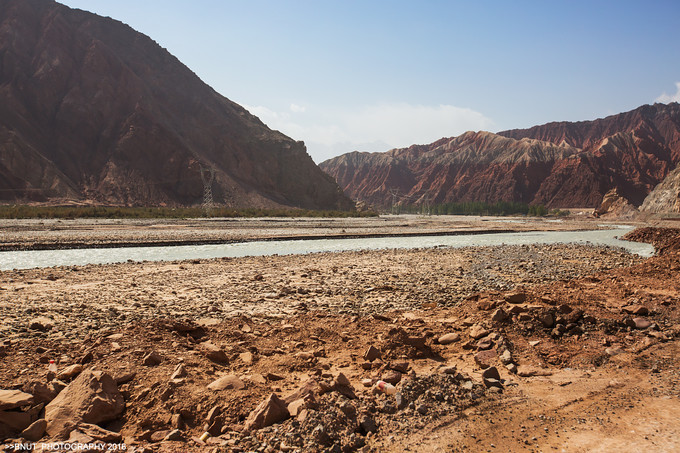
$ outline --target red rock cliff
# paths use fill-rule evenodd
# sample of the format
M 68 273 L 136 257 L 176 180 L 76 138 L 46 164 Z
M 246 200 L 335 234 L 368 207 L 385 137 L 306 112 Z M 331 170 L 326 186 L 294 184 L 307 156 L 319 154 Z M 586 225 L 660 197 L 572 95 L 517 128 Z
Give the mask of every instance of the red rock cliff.
M 428 199 L 434 203 L 469 201 L 515 201 L 557 207 L 598 207 L 605 193 L 613 189 L 636 206 L 641 204 L 645 197 L 680 161 L 680 105 L 674 103 L 667 105 L 644 106 L 630 112 L 593 121 L 574 123 L 553 123 L 524 130 L 514 130 L 494 134 L 487 132 L 468 132 L 458 137 L 442 139 L 429 145 L 416 145 L 383 153 L 350 153 L 322 162 L 321 168 L 336 179 L 348 196 L 386 209 L 391 203 L 393 194 L 398 192 L 403 202 L 418 203 Z

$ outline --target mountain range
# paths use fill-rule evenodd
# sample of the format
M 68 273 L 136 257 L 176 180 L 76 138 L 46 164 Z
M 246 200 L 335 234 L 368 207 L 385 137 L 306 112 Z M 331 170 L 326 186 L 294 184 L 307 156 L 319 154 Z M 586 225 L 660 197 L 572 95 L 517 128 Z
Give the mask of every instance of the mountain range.
M 592 121 L 574 122 L 556 122 L 530 128 L 498 132 L 467 132 L 457 137 L 444 138 L 427 145 L 416 145 L 380 153 L 351 152 L 319 164 L 323 170 L 336 179 L 347 195 L 381 209 L 387 208 L 396 200 L 408 204 L 460 202 L 487 202 L 506 201 L 540 204 L 553 208 L 576 207 L 598 207 L 606 194 L 612 190 L 634 206 L 639 206 L 656 186 L 680 164 L 680 105 L 676 103 L 643 105 L 632 111 Z
M 171 54 L 148 37 L 115 20 L 67 7 L 50 0 L 0 0 L 0 202 L 79 202 L 124 205 L 188 206 L 203 202 L 204 188 L 201 167 L 208 182 L 210 170 L 214 172 L 214 183 L 210 186 L 215 202 L 232 207 L 295 207 L 317 209 L 349 209 L 354 207 L 332 179 L 321 171 L 307 153 L 304 144 L 269 128 L 248 111 L 213 90 Z

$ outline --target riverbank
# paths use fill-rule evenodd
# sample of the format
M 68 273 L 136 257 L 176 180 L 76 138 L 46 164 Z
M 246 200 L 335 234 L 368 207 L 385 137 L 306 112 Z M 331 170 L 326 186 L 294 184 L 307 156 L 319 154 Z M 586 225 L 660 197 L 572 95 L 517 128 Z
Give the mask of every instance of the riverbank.
M 51 250 L 83 248 L 217 244 L 282 239 L 349 238 L 430 235 L 463 234 L 484 231 L 512 232 L 531 231 L 573 231 L 599 228 L 604 222 L 593 219 L 560 219 L 517 217 L 506 217 L 390 215 L 367 218 L 342 218 L 326 219 L 304 218 L 216 219 L 193 219 L 173 220 L 169 219 L 117 220 L 110 219 L 40 220 L 36 219 L 14 220 L 0 219 L 0 251 L 13 250 Z
M 83 266 L 0 272 L 0 389 L 19 389 L 34 395 L 33 403 L 4 412 L 28 413 L 31 420 L 41 416 L 40 401 L 46 404 L 61 390 L 61 400 L 87 402 L 67 393 L 93 369 L 115 378 L 123 403 L 109 420 L 93 422 L 113 432 L 105 435 L 86 425 L 68 428 L 65 436 L 83 440 L 106 437 L 108 443 L 124 443 L 130 451 L 544 451 L 677 450 L 680 406 L 680 258 L 672 246 L 661 256 L 645 259 L 611 248 L 570 245 L 514 246 L 418 249 Z M 677 245 L 678 230 L 646 230 L 638 239 Z M 76 382 L 68 388 L 47 379 L 47 360 L 56 359 L 62 383 Z M 374 391 L 378 379 L 395 382 L 399 397 Z M 295 404 L 282 410 L 280 398 Z M 263 413 L 279 413 L 277 422 Z

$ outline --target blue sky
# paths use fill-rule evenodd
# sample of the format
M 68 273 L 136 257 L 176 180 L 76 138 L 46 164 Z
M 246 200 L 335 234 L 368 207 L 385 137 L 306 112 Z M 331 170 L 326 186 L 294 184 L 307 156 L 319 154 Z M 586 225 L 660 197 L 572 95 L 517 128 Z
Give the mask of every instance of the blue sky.
M 515 1 L 257 0 L 143 0 L 65 0 L 61 3 L 122 21 L 157 41 L 221 94 L 247 108 L 269 126 L 305 143 L 316 162 L 350 151 L 385 151 L 391 148 L 428 143 L 469 130 L 499 131 L 558 121 L 588 120 L 630 110 L 647 103 L 680 101 L 680 0 L 616 1 Z

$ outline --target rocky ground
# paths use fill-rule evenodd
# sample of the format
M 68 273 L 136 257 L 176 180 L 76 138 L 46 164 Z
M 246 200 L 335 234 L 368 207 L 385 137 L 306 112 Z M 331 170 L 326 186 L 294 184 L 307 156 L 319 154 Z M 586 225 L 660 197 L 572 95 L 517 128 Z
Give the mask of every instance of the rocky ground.
M 70 441 L 79 446 L 101 441 L 110 449 L 122 447 L 134 451 L 678 451 L 680 421 L 680 253 L 679 229 L 638 229 L 630 237 L 657 244 L 660 255 L 645 260 L 616 249 L 566 245 L 380 251 L 74 267 L 0 272 L 0 434 L 6 449 L 16 449 L 20 442 Z M 55 360 L 56 374 L 47 370 L 50 359 Z

